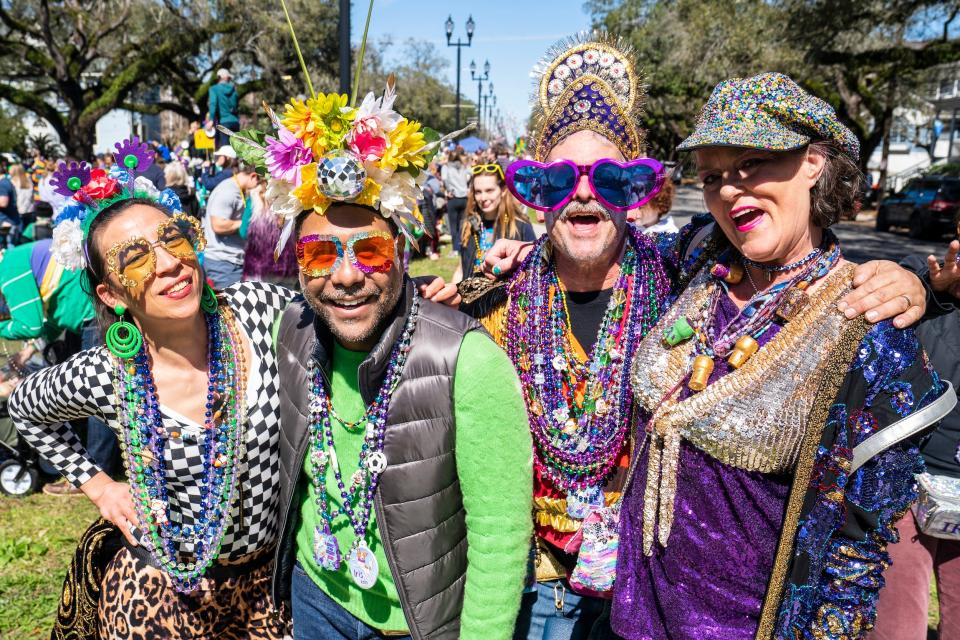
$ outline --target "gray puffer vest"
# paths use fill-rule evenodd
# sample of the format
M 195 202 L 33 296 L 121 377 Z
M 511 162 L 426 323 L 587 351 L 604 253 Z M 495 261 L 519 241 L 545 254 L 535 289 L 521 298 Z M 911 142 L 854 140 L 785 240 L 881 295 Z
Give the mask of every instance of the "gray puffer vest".
M 379 532 L 411 634 L 416 639 L 455 639 L 459 634 L 467 558 L 465 515 L 455 461 L 455 423 L 453 411 L 453 381 L 460 345 L 466 332 L 483 329 L 465 314 L 423 300 L 401 381 L 392 397 L 383 447 L 389 464 L 381 477 L 375 497 L 375 511 Z M 273 594 L 276 602 L 289 602 L 292 569 L 296 559 L 296 533 L 303 487 L 301 473 L 308 442 L 308 357 L 314 357 L 329 377 L 332 336 L 304 301 L 292 303 L 283 314 L 277 338 L 281 407 L 280 461 L 282 528 L 273 581 Z M 361 394 L 367 405 L 373 401 L 385 375 L 391 350 L 404 328 L 415 290 L 409 280 L 392 318 L 377 344 L 357 370 Z

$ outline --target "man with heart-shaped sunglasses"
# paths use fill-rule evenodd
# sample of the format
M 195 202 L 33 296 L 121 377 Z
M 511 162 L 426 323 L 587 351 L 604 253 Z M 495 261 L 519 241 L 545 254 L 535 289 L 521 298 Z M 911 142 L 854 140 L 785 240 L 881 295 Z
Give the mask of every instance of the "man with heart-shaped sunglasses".
M 643 131 L 639 128 L 644 80 L 624 45 L 603 36 L 576 38 L 550 50 L 540 66 L 536 90 L 534 159 L 515 162 L 506 172 L 507 186 L 520 202 L 544 214 L 548 233 L 534 244 L 500 240 L 486 256 L 483 271 L 506 282 L 492 283 L 476 278 L 461 283 L 465 311 L 477 317 L 511 357 L 523 384 L 534 447 L 534 512 L 536 540 L 531 582 L 517 622 L 516 639 L 613 637 L 604 605 L 615 575 L 619 507 L 632 460 L 634 436 L 631 432 L 633 396 L 627 371 L 638 343 L 653 327 L 709 247 L 709 229 L 702 221 L 675 234 L 648 238 L 627 221 L 626 211 L 641 207 L 658 193 L 665 179 L 663 165 L 643 155 Z M 920 281 L 891 263 L 872 262 L 860 267 L 855 281 L 860 287 L 846 299 L 850 316 L 868 311 L 871 322 L 902 312 L 901 294 L 913 301 L 926 299 Z M 924 310 L 921 303 L 896 317 L 898 327 L 914 322 Z

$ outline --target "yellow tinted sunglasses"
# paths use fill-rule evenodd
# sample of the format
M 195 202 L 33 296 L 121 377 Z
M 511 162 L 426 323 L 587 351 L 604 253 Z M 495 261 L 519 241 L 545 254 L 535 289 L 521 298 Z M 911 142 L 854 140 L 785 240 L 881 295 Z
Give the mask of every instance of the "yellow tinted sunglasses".
M 500 164 L 496 163 L 476 165 L 471 167 L 471 174 L 476 175 L 487 173 L 494 174 L 499 174 L 501 180 L 505 180 L 503 170 Z
M 196 254 L 205 247 L 205 237 L 197 220 L 184 214 L 176 214 L 157 227 L 157 240 L 153 242 L 139 236 L 114 244 L 106 255 L 107 272 L 116 274 L 121 284 L 129 288 L 137 287 L 156 272 L 156 246 L 162 245 L 165 250 L 177 259 L 196 259 Z

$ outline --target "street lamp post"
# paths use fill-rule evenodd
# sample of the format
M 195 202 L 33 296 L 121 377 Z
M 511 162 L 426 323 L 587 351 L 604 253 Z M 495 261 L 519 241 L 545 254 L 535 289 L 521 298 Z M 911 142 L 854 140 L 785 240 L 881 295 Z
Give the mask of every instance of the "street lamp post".
M 489 133 L 494 131 L 493 121 L 492 118 L 494 110 L 496 106 L 496 96 L 493 94 L 492 83 L 488 85 L 489 92 L 483 96 L 483 114 L 484 119 L 488 124 L 487 128 Z
M 466 23 L 467 42 L 462 42 L 459 36 L 455 43 L 451 40 L 454 29 L 454 24 L 451 14 L 445 22 L 445 30 L 448 47 L 457 47 L 456 80 L 456 112 L 455 110 L 456 127 L 458 131 L 461 127 L 461 102 L 460 98 L 461 80 L 461 49 L 471 45 L 475 27 L 475 23 L 471 14 Z
M 476 74 L 477 66 L 475 61 L 471 61 L 470 67 L 471 77 L 472 81 L 477 81 L 478 85 L 477 115 L 478 121 L 478 132 L 482 127 L 482 115 L 481 111 L 482 107 L 482 92 L 483 82 L 489 80 L 490 65 L 489 60 L 485 61 L 483 69 L 484 71 L 483 75 Z

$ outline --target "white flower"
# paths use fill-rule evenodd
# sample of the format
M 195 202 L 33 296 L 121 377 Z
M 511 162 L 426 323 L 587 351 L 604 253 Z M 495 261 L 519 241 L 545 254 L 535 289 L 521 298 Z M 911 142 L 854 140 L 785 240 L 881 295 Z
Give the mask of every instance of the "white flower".
M 581 55 L 577 54 L 573 54 L 567 58 L 566 63 L 569 67 L 573 70 L 579 69 L 583 64 L 583 59 Z
M 395 172 L 382 186 L 380 193 L 380 212 L 385 217 L 390 217 L 398 213 L 412 214 L 416 208 L 419 189 L 414 178 L 407 172 Z
M 597 63 L 600 55 L 598 51 L 594 49 L 590 49 L 584 53 L 583 57 L 585 64 L 592 65 Z
M 79 270 L 85 268 L 86 262 L 83 252 L 83 232 L 79 220 L 74 219 L 63 221 L 53 228 L 51 250 L 54 257 L 66 270 Z
M 563 64 L 559 64 L 554 70 L 554 78 L 565 79 L 571 76 L 571 71 L 569 67 Z
M 152 181 L 142 176 L 136 176 L 134 183 L 134 190 L 138 193 L 145 193 L 150 199 L 157 200 L 159 197 L 160 192 L 156 187 Z
M 393 131 L 401 120 L 402 116 L 394 111 L 392 107 L 396 99 L 396 92 L 394 87 L 388 84 L 382 97 L 377 99 L 372 91 L 367 94 L 358 108 L 354 120 L 354 128 L 358 131 L 373 131 L 377 133 L 387 133 Z M 349 110 L 348 106 L 345 110 Z
M 558 94 L 564 89 L 564 84 L 559 78 L 555 78 L 549 82 L 548 87 L 548 92 L 551 94 Z
M 615 56 L 608 52 L 600 53 L 599 62 L 600 67 L 608 67 L 613 64 L 615 60 Z
M 303 205 L 292 192 L 296 186 L 283 180 L 269 179 L 264 195 L 267 205 L 274 214 L 285 219 L 292 219 L 303 210 Z

